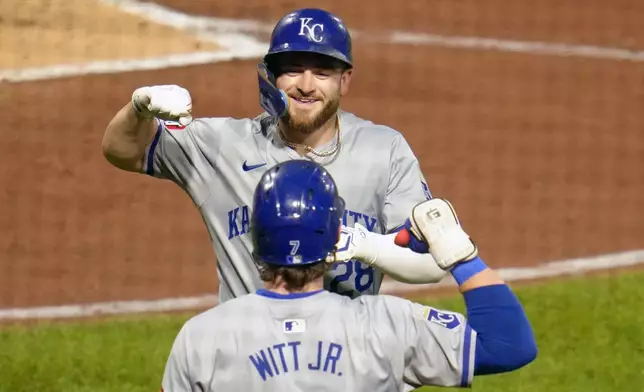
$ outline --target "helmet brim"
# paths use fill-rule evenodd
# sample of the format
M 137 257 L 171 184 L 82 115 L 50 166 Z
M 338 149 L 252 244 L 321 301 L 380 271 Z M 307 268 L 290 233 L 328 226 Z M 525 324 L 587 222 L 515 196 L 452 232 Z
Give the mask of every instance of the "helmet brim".
M 264 56 L 264 61 L 268 63 L 272 62 L 278 55 L 289 54 L 315 54 L 327 57 L 339 61 L 345 69 L 353 68 L 352 60 L 339 51 L 329 47 L 328 46 L 322 47 L 318 45 L 306 44 L 285 44 L 274 48 Z

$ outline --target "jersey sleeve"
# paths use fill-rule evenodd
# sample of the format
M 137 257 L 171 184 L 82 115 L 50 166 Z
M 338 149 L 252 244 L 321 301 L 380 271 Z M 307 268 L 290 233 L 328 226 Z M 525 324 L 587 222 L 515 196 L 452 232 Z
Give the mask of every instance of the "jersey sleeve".
M 192 392 L 188 362 L 187 341 L 188 337 L 187 328 L 185 325 L 180 331 L 175 339 L 165 367 L 162 382 L 162 392 Z
M 398 298 L 387 296 L 384 302 L 386 309 L 386 316 L 384 322 L 389 322 L 404 357 L 403 376 L 405 382 L 415 386 L 430 385 L 448 387 L 470 387 L 472 382 L 474 373 L 474 359 L 476 343 L 476 332 L 471 328 L 462 314 L 438 309 Z
M 419 161 L 402 135 L 398 134 L 392 145 L 390 160 L 389 176 L 388 185 L 385 197 L 385 204 L 383 210 L 386 230 L 387 234 L 396 231 L 405 221 L 410 215 L 415 205 L 432 197 L 428 186 L 420 167 Z
M 173 181 L 188 193 L 196 204 L 200 205 L 208 196 L 210 187 L 208 185 L 213 172 L 213 163 L 219 153 L 221 146 L 221 130 L 212 126 L 212 122 L 207 122 L 202 119 L 197 119 L 184 128 L 177 123 L 173 122 L 158 120 L 158 128 L 153 140 L 147 148 L 144 157 L 143 172 L 154 177 Z

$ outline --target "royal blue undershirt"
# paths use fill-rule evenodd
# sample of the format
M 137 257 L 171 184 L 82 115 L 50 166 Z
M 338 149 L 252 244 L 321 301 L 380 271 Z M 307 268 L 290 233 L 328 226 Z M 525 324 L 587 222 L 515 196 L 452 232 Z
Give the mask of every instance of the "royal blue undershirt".
M 463 293 L 466 306 L 468 323 L 473 330 L 477 332 L 474 374 L 480 375 L 501 373 L 517 369 L 533 361 L 537 354 L 536 344 L 531 326 L 517 298 L 507 285 L 503 284 L 480 287 Z

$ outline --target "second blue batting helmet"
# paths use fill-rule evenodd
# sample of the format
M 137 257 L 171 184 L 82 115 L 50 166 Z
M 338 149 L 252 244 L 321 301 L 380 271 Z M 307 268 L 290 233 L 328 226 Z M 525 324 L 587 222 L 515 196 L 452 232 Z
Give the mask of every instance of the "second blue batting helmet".
M 260 103 L 265 110 L 273 116 L 280 117 L 285 114 L 288 106 L 288 98 L 285 93 L 275 88 L 275 78 L 269 66 L 272 59 L 283 53 L 314 53 L 332 58 L 338 61 L 346 68 L 353 68 L 351 36 L 344 23 L 340 18 L 325 10 L 314 8 L 304 8 L 289 13 L 281 18 L 272 31 L 269 49 L 263 60 L 258 66 L 258 70 L 260 94 Z
M 263 174 L 254 194 L 251 223 L 251 232 L 255 259 L 269 264 L 282 266 L 311 264 L 323 260 L 334 252 L 337 241 L 345 206 L 344 200 L 339 196 L 334 180 L 323 167 L 314 162 L 306 160 L 290 160 L 276 165 Z

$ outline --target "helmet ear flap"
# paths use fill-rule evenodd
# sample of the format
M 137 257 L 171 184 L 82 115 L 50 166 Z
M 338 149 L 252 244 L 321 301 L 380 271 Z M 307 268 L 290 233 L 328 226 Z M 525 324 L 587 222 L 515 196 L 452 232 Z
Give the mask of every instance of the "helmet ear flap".
M 269 56 L 267 56 L 260 62 L 261 70 L 258 66 L 258 72 L 261 71 L 267 80 L 269 82 L 274 86 L 276 86 L 277 81 L 276 83 L 277 76 L 275 70 L 275 64 L 271 64 L 271 62 L 267 57 Z
M 259 94 L 260 104 L 265 111 L 270 115 L 277 118 L 282 117 L 287 113 L 289 100 L 286 93 L 276 87 L 276 79 L 273 73 L 269 69 L 266 62 L 260 62 L 257 67 L 259 88 Z

